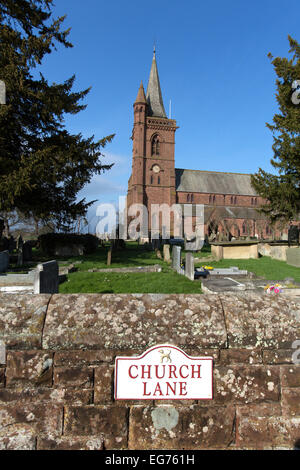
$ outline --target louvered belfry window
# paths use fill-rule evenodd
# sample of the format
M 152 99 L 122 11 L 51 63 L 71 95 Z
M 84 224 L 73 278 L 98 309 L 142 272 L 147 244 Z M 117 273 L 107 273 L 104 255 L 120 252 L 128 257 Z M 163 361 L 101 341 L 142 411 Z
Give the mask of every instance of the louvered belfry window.
M 152 144 L 152 155 L 160 155 L 160 141 L 158 136 L 157 135 L 153 137 Z

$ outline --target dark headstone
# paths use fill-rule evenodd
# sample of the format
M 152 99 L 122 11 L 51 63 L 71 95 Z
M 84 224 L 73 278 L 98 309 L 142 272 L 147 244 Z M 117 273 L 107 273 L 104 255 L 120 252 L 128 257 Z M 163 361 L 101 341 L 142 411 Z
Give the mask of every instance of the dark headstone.
M 0 239 L 1 239 L 4 228 L 4 223 L 3 219 L 0 219 Z
M 35 272 L 34 287 L 34 294 L 53 294 L 58 293 L 59 285 L 59 270 L 57 261 L 52 261 L 41 264 L 38 265 Z
M 18 237 L 17 244 L 17 251 L 18 253 L 17 266 L 23 266 L 23 246 L 24 244 L 22 236 L 21 235 Z
M 290 227 L 288 231 L 288 245 L 290 245 L 292 243 L 299 243 L 299 228 L 296 226 L 290 226 Z
M 16 248 L 16 242 L 13 237 L 14 236 L 10 236 L 9 241 L 9 253 L 13 253 L 13 252 Z
M 27 242 L 24 243 L 23 248 L 23 262 L 32 261 L 32 247 L 31 243 L 27 241 Z
M 4 252 L 0 252 L 0 272 L 4 272 L 8 269 L 9 265 L 9 252 L 7 251 L 2 251 Z

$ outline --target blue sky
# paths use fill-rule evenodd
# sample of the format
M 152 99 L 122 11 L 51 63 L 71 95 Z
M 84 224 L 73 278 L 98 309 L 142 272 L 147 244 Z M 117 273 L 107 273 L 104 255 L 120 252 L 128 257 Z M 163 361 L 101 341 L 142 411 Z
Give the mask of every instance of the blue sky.
M 80 132 L 85 136 L 95 135 L 96 140 L 115 132 L 117 137 L 105 149 L 106 158 L 102 161 L 116 162 L 114 168 L 105 174 L 95 177 L 82 193 L 88 200 L 97 199 L 101 202 L 116 201 L 119 194 L 126 194 L 128 180 L 131 170 L 131 134 L 133 122 L 132 106 L 142 79 L 146 88 L 152 60 L 153 43 L 156 43 L 157 61 L 166 112 L 172 99 L 172 118 L 176 119 L 179 127 L 176 134 L 175 160 L 177 168 L 253 173 L 260 167 L 271 171 L 272 136 L 264 123 L 271 122 L 277 107 L 275 96 L 275 73 L 267 55 L 270 51 L 275 56 L 289 56 L 288 34 L 300 42 L 299 28 L 300 0 L 291 0 L 287 3 L 277 0 L 217 0 L 210 2 L 199 0 L 154 0 L 150 2 L 142 0 L 84 0 L 56 0 L 54 15 L 68 15 L 64 26 L 72 28 L 69 38 L 74 45 L 73 50 L 60 47 L 45 59 L 42 70 L 48 80 L 60 82 L 76 74 L 75 91 L 92 86 L 92 90 L 86 99 L 87 109 L 78 115 L 66 117 L 67 128 L 73 132 Z

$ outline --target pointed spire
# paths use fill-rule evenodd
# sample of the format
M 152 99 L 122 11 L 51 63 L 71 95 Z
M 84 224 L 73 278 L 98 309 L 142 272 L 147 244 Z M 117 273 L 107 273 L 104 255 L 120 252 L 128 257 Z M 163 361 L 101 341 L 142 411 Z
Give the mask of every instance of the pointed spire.
M 147 102 L 143 85 L 142 80 L 140 86 L 135 103 L 144 103 L 146 104 Z
M 157 67 L 156 58 L 156 51 L 154 46 L 153 58 L 152 63 L 146 96 L 149 107 L 149 111 L 148 112 L 150 116 L 162 117 L 167 118 L 165 111 L 162 96 L 160 84 Z

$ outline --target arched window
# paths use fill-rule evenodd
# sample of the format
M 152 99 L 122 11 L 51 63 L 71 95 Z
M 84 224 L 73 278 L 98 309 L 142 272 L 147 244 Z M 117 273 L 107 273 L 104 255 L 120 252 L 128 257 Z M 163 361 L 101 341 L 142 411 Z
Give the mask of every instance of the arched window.
M 242 229 L 243 234 L 247 233 L 246 232 L 246 224 L 247 223 L 243 222 Z
M 160 176 L 158 176 L 158 185 L 160 185 Z
M 230 201 L 232 205 L 234 203 L 233 198 L 233 197 L 232 195 Z
M 209 202 L 211 205 L 212 200 L 212 196 L 210 194 L 209 198 Z
M 190 202 L 190 194 L 187 194 L 187 202 Z
M 213 197 L 213 204 L 215 204 L 216 200 L 215 194 Z
M 151 151 L 152 155 L 160 155 L 160 141 L 158 136 L 156 135 L 155 135 L 152 140 L 152 144 Z
M 237 204 L 237 197 L 235 197 L 234 200 L 234 204 Z
M 151 184 L 153 184 L 153 176 L 151 174 L 150 183 Z
M 192 203 L 194 199 L 194 195 L 192 194 L 191 194 L 191 201 Z

